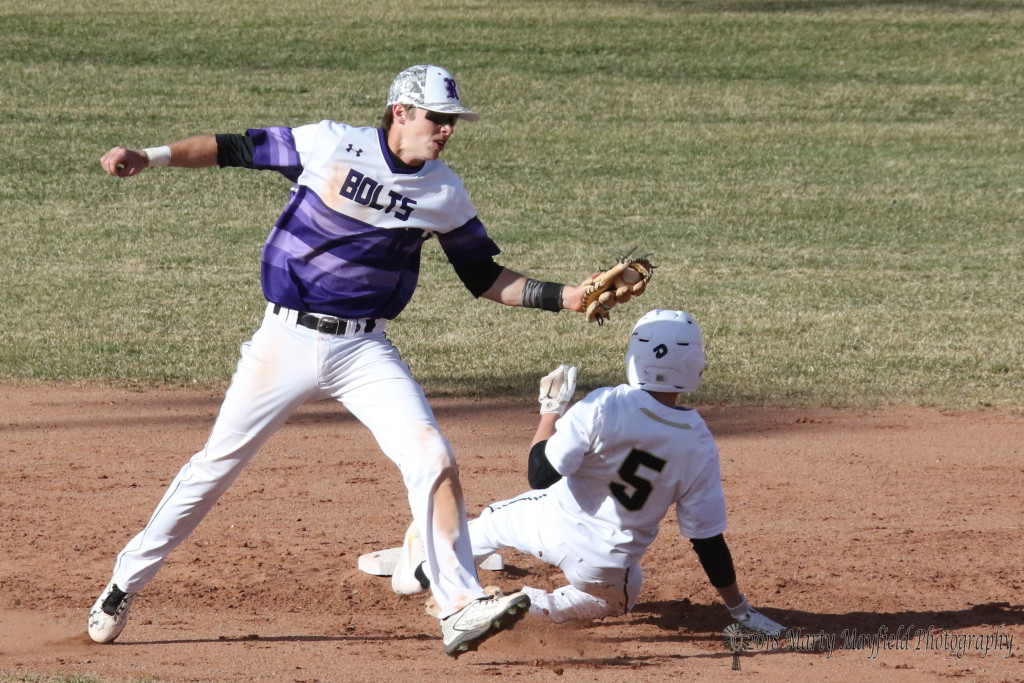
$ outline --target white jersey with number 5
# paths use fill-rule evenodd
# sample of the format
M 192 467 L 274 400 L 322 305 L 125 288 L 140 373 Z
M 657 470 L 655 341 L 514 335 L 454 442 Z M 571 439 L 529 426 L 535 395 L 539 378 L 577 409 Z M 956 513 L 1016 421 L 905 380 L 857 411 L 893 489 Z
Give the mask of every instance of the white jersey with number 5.
M 645 391 L 624 384 L 596 390 L 575 405 L 556 423 L 556 433 L 547 441 L 546 454 L 553 467 L 564 477 L 549 489 L 561 513 L 549 521 L 555 531 L 576 553 L 600 566 L 625 567 L 642 556 L 658 534 L 659 525 L 673 503 L 677 505 L 677 517 L 681 534 L 688 538 L 709 538 L 726 531 L 726 510 L 717 447 L 707 426 L 695 410 L 664 406 Z

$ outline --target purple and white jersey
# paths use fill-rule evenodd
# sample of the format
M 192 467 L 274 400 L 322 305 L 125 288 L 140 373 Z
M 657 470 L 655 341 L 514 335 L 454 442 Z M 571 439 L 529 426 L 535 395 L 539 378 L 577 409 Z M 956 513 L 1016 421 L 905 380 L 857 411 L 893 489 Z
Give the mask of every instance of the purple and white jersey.
M 358 128 L 327 120 L 295 128 L 277 127 L 248 130 L 254 144 L 254 166 L 259 169 L 276 170 L 294 183 L 290 200 L 270 234 L 263 249 L 261 281 L 267 300 L 286 307 L 344 318 L 394 318 L 409 302 L 417 284 L 422 244 L 435 234 L 449 261 L 457 265 L 485 259 L 500 252 L 481 223 L 459 177 L 442 161 L 428 161 L 420 168 L 403 168 L 393 165 L 382 129 Z
M 709 429 L 695 410 L 670 408 L 655 400 L 648 392 L 625 385 L 595 390 L 568 410 L 556 424 L 556 432 L 547 442 L 545 455 L 563 477 L 549 489 L 560 511 L 549 521 L 563 540 L 582 556 L 605 566 L 625 567 L 642 556 L 657 535 L 660 523 L 674 503 L 681 534 L 688 538 L 709 538 L 726 531 L 726 508 L 717 447 Z

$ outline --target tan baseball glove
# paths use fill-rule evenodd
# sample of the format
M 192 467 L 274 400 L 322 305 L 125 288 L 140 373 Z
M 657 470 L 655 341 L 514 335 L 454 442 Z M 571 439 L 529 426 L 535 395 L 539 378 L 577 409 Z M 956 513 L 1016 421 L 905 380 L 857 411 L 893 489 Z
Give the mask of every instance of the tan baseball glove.
M 654 267 L 646 257 L 633 258 L 626 256 L 606 270 L 600 272 L 585 280 L 580 284 L 584 287 L 583 304 L 587 322 L 597 321 L 599 325 L 609 318 L 611 309 L 618 304 L 627 303 L 632 297 L 643 295 L 651 278 Z

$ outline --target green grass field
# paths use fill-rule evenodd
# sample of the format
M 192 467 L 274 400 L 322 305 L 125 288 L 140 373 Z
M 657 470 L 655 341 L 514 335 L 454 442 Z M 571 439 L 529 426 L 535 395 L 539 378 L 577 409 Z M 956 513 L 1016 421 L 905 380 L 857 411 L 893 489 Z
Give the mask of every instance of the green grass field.
M 0 194 L 4 267 L 0 271 L 0 380 L 222 385 L 262 312 L 258 262 L 263 241 L 286 199 L 289 183 L 277 175 L 233 169 L 160 169 L 123 181 L 103 175 L 97 160 L 111 145 L 150 146 L 197 134 L 332 119 L 374 126 L 392 77 L 410 63 L 439 62 L 459 77 L 464 101 L 483 115 L 479 124 L 461 123 L 444 159 L 461 174 L 488 229 L 504 251 L 498 262 L 539 278 L 575 282 L 634 246 L 653 253 L 658 268 L 648 295 L 615 312 L 608 326 L 585 325 L 578 316 L 500 307 L 469 296 L 432 240 L 425 249 L 420 290 L 389 332 L 429 394 L 533 394 L 537 378 L 560 361 L 580 365 L 582 389 L 621 381 L 623 350 L 633 321 L 649 307 L 685 308 L 704 328 L 710 367 L 696 401 L 866 407 L 895 403 L 1024 411 L 1024 3 L 995 0 L 928 2 L 853 1 L 565 2 L 299 0 L 291 3 L 171 0 L 156 4 L 103 0 L 9 0 L 0 7 Z

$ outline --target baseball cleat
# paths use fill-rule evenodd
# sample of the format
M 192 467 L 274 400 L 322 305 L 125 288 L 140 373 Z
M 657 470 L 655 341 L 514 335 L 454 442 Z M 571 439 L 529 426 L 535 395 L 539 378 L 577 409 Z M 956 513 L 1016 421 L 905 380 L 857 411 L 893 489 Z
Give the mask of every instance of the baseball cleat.
M 786 628 L 761 613 L 749 604 L 744 594 L 740 592 L 741 602 L 733 607 L 727 607 L 732 617 L 742 626 L 752 631 L 772 636 L 779 636 Z
M 441 611 L 438 603 L 435 597 L 431 596 L 424 602 L 424 609 L 426 614 L 439 619 Z M 490 585 L 483 588 L 486 595 L 499 598 L 504 596 L 503 591 L 498 586 Z
M 500 631 L 510 629 L 525 616 L 530 605 L 529 597 L 520 592 L 505 596 L 490 596 L 475 600 L 458 612 L 441 621 L 442 634 L 446 653 L 454 658 L 458 658 L 464 652 L 477 650 L 480 644 Z
M 98 643 L 108 643 L 115 640 L 126 625 L 129 610 L 132 602 L 137 594 L 123 592 L 112 581 L 104 590 L 94 604 L 90 612 L 88 624 L 88 632 L 91 639 Z
M 766 616 L 754 608 L 750 606 L 748 613 L 737 620 L 741 625 L 751 631 L 772 636 L 780 636 L 787 628 Z
M 425 561 L 425 553 L 422 540 L 419 535 L 414 521 L 408 528 L 404 538 L 398 563 L 392 576 L 392 590 L 399 595 L 412 595 L 425 591 L 429 586 L 429 581 L 420 566 Z

